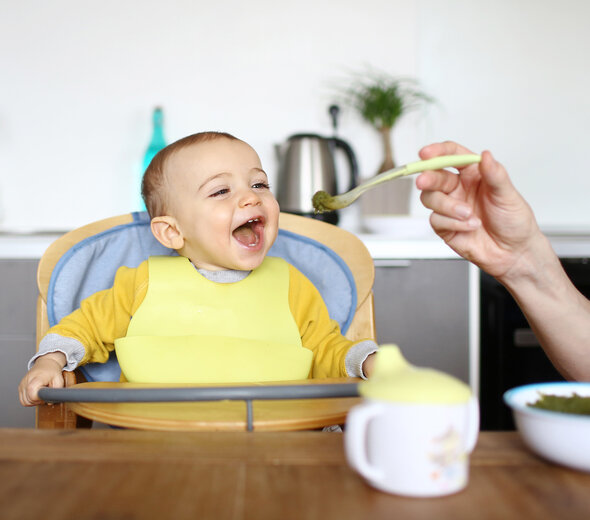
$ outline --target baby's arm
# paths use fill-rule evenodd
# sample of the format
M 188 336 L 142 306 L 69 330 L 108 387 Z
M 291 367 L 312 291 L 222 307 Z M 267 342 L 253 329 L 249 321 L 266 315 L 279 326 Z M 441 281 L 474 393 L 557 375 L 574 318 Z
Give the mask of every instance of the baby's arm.
M 39 404 L 38 391 L 42 386 L 63 387 L 63 370 L 72 371 L 79 365 L 91 362 L 105 362 L 114 346 L 114 339 L 125 336 L 131 316 L 143 300 L 147 286 L 147 263 L 143 262 L 137 269 L 119 268 L 112 288 L 98 292 L 82 301 L 80 308 L 63 318 L 40 342 L 38 352 L 29 362 L 29 371 L 19 385 L 19 396 L 22 405 L 27 406 Z
M 314 363 L 311 376 L 316 378 L 329 377 L 368 377 L 372 374 L 373 355 L 378 349 L 378 345 L 372 339 L 368 339 L 354 343 L 343 336 L 336 321 L 332 320 L 329 315 L 328 310 L 320 294 L 312 283 L 300 272 L 295 268 L 291 266 L 291 280 L 289 296 L 291 311 L 300 329 L 303 346 L 314 352 Z
M 23 406 L 34 406 L 43 402 L 38 398 L 38 390 L 43 387 L 52 387 L 57 388 L 65 386 L 62 372 L 67 363 L 66 356 L 61 352 L 51 352 L 38 358 L 19 384 L 19 397 L 20 401 Z
M 376 342 L 372 340 L 364 340 L 352 345 L 346 353 L 345 359 L 346 375 L 350 377 L 360 377 L 364 379 L 368 378 L 372 374 L 372 370 L 374 361 L 374 354 L 378 351 L 378 346 Z

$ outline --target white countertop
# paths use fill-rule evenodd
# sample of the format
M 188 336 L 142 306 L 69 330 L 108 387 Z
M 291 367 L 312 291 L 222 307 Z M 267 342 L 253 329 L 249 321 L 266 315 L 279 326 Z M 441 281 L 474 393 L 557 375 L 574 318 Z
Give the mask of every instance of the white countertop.
M 52 242 L 64 233 L 36 233 L 0 233 L 0 259 L 39 259 Z
M 379 260 L 429 259 L 456 259 L 461 258 L 445 244 L 430 228 L 427 219 L 408 217 L 389 217 L 371 222 L 369 226 L 360 232 L 355 233 L 365 244 L 374 259 Z M 65 232 L 57 232 L 46 231 L 41 233 L 12 233 L 0 232 L 0 259 L 38 259 L 52 242 Z M 563 258 L 571 258 L 590 257 L 590 234 L 580 231 L 552 230 L 548 234 L 556 254 Z
M 377 260 L 428 259 L 457 259 L 461 258 L 438 237 L 409 239 L 410 238 L 397 238 L 385 235 L 363 234 L 357 234 L 364 243 L 373 258 Z
M 397 259 L 457 259 L 461 257 L 445 244 L 443 240 L 436 236 L 428 238 L 400 239 L 385 235 L 359 234 L 359 238 L 363 241 L 374 259 L 378 260 Z M 553 248 L 559 258 L 590 258 L 590 236 L 568 236 L 548 236 Z
M 436 237 L 424 239 L 398 239 L 383 235 L 359 234 L 359 238 L 364 242 L 374 259 L 403 259 L 426 258 L 459 258 L 444 242 Z M 0 234 L 0 259 L 38 259 L 53 241 L 61 235 L 48 233 L 38 234 Z

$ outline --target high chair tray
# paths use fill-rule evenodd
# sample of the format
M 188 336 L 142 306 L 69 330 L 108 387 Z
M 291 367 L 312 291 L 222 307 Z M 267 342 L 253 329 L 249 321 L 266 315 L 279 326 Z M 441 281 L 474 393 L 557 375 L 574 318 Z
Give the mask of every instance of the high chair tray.
M 105 388 L 104 383 L 82 383 L 66 388 L 43 388 L 39 390 L 39 397 L 48 403 L 67 402 L 173 402 L 196 401 L 237 400 L 267 400 L 354 397 L 358 396 L 358 383 L 332 383 L 298 384 L 278 384 L 274 383 L 233 386 L 199 386 L 163 385 L 123 383 L 116 383 L 116 387 L 109 386 Z
M 230 385 L 199 385 L 115 383 L 109 382 L 80 383 L 67 388 L 39 390 L 40 397 L 49 402 L 65 402 L 68 409 L 76 414 L 98 422 L 120 427 L 152 430 L 231 431 L 276 431 L 313 429 L 343 424 L 351 407 L 359 403 L 358 386 L 360 379 L 352 378 L 327 379 Z

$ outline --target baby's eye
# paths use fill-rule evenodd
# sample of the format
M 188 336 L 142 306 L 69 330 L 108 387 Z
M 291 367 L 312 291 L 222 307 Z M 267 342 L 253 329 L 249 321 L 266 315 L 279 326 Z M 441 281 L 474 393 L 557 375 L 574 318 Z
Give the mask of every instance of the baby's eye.
M 270 187 L 268 183 L 262 182 L 258 182 L 254 184 L 253 185 L 252 187 L 256 189 L 269 189 Z
M 229 193 L 230 190 L 227 188 L 224 188 L 220 189 L 211 194 L 210 197 L 216 197 Z

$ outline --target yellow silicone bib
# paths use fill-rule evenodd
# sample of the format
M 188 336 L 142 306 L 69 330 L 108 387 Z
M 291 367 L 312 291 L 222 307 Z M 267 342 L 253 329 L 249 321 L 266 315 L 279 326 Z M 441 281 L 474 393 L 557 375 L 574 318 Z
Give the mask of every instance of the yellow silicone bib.
M 149 261 L 149 286 L 145 299 L 132 319 L 126 337 L 115 340 L 117 356 L 126 380 L 133 382 L 162 382 L 189 383 L 244 382 L 301 379 L 308 377 L 313 355 L 311 351 L 302 347 L 299 330 L 290 311 L 288 300 L 289 282 L 289 266 L 282 259 L 267 257 L 261 266 L 240 282 L 223 284 L 212 282 L 201 276 L 185 257 L 151 257 Z

